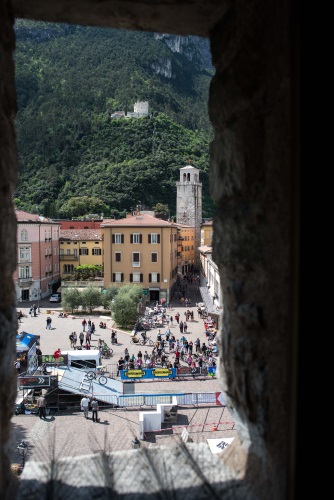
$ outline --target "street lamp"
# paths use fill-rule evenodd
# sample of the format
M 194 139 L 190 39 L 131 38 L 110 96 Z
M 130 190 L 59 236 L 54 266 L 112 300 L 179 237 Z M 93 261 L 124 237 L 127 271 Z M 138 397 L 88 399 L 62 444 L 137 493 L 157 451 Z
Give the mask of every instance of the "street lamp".
M 24 467 L 25 463 L 25 458 L 28 452 L 28 445 L 23 439 L 20 444 L 17 447 L 18 450 L 22 460 L 22 468 Z

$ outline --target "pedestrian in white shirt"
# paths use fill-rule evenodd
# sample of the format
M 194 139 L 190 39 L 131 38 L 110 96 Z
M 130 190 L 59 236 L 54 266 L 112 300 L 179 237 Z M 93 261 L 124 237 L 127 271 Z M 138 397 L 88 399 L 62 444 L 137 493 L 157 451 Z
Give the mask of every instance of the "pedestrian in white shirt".
M 84 416 L 87 420 L 88 419 L 89 409 L 89 399 L 88 397 L 84 395 L 81 400 L 81 408 L 84 412 Z

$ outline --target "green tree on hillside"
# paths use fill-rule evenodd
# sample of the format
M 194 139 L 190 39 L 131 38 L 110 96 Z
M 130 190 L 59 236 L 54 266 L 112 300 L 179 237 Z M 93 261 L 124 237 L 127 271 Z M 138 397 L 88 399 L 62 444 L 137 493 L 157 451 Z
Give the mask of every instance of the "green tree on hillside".
M 59 209 L 60 214 L 66 217 L 73 217 L 84 216 L 93 213 L 97 213 L 99 214 L 108 212 L 108 207 L 103 201 L 98 198 L 92 196 L 88 196 L 84 195 L 84 196 L 71 197 L 65 202 L 63 204 Z

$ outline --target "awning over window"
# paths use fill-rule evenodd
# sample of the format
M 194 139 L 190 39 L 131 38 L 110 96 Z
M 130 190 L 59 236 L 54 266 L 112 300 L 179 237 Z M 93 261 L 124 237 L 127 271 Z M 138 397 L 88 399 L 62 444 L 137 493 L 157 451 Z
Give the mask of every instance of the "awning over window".
M 213 316 L 215 316 L 215 318 L 219 318 L 221 314 L 221 310 L 217 310 L 216 306 L 213 303 L 213 298 L 210 294 L 207 288 L 208 287 L 200 287 L 200 291 L 203 301 L 208 312 L 208 315 Z

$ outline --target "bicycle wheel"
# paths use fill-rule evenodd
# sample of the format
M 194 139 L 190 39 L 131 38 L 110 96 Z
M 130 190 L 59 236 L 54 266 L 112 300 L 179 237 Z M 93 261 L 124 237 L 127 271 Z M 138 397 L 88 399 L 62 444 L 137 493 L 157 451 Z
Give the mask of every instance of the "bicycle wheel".
M 113 349 L 109 347 L 108 349 L 109 351 L 110 356 L 114 355 L 113 354 Z
M 148 342 L 149 347 L 150 346 L 154 346 L 155 344 L 155 342 L 154 341 L 150 339 Z
M 95 373 L 92 371 L 90 371 L 86 373 L 86 377 L 90 380 L 94 379 L 95 377 Z
M 98 380 L 98 381 L 101 385 L 105 385 L 107 382 L 107 377 L 103 375 L 101 375 Z

